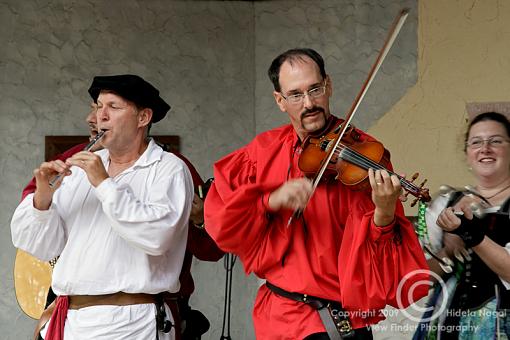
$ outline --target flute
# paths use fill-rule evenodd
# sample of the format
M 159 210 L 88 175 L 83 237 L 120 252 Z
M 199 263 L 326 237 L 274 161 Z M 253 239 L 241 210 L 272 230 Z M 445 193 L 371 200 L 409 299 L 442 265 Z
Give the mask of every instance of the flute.
M 106 131 L 107 130 L 102 130 L 84 147 L 83 151 L 89 151 L 103 136 Z M 50 187 L 54 187 L 59 180 L 63 177 L 64 174 L 62 173 L 58 173 L 49 183 Z

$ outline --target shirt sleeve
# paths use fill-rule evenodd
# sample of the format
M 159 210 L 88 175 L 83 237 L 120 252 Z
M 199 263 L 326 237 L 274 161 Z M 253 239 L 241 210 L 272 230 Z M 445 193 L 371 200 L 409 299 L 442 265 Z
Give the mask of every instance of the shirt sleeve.
M 11 223 L 11 233 L 14 246 L 23 250 L 42 260 L 48 261 L 54 258 L 60 254 L 65 244 L 67 237 L 63 222 L 58 215 L 53 202 L 48 211 L 41 211 L 33 208 L 33 194 L 36 189 L 36 182 L 34 176 L 23 190 L 21 202 L 14 214 Z M 83 150 L 87 143 L 76 145 L 62 153 L 52 158 L 64 161 L 79 151 Z
M 64 223 L 58 214 L 53 202 L 48 210 L 39 210 L 33 207 L 33 194 L 28 194 L 16 209 L 11 221 L 11 233 L 13 245 L 18 248 L 23 250 L 44 261 L 48 261 L 61 254 L 67 240 L 67 235 Z
M 161 255 L 173 246 L 173 242 L 179 241 L 181 237 L 173 237 L 178 232 L 186 231 L 193 197 L 193 185 L 189 171 L 183 162 L 179 161 L 180 166 L 176 168 L 170 168 L 163 166 L 157 171 L 154 181 L 148 186 L 149 198 L 145 201 L 141 201 L 133 192 L 129 185 L 116 183 L 113 179 L 108 178 L 95 188 L 96 195 L 102 204 L 103 210 L 112 223 L 112 228 L 123 238 L 134 246 L 142 249 L 147 253 L 154 256 Z
M 270 231 L 269 225 L 270 213 L 265 207 L 263 200 L 265 194 L 272 191 L 278 187 L 279 183 L 272 183 L 256 184 L 255 172 L 255 165 L 249 157 L 245 146 L 214 164 L 214 181 L 207 195 L 204 208 L 205 218 L 205 227 L 207 231 L 223 251 L 236 254 L 241 258 L 246 272 L 251 272 L 257 269 L 261 269 L 261 258 L 265 252 L 261 251 L 267 244 L 267 235 Z M 281 249 L 273 251 L 275 257 L 282 252 Z M 285 242 L 283 239 L 281 244 L 282 250 Z
M 404 210 L 400 201 L 396 201 L 394 221 L 390 225 L 382 227 L 376 226 L 373 220 L 374 206 L 370 194 L 350 190 L 348 193 L 350 213 L 346 222 L 339 258 L 339 273 L 342 301 L 346 307 L 355 309 L 361 306 L 364 310 L 381 309 L 388 305 L 398 308 L 405 308 L 428 294 L 429 284 L 422 284 L 429 281 L 429 268 L 424 255 L 413 225 L 405 216 Z M 393 171 L 393 165 L 388 161 L 387 169 Z M 367 140 L 373 139 L 366 134 Z
M 361 308 L 365 310 L 380 309 L 388 305 L 400 308 L 404 308 L 427 295 L 429 286 L 421 283 L 429 281 L 428 266 L 411 222 L 405 216 L 401 203 L 397 202 L 394 222 L 388 226 L 380 228 L 373 223 L 373 209 L 368 208 L 371 203 L 369 196 L 356 192 L 350 192 L 350 207 L 351 211 L 346 221 L 343 238 L 338 261 L 338 268 L 342 301 L 345 307 L 354 309 Z

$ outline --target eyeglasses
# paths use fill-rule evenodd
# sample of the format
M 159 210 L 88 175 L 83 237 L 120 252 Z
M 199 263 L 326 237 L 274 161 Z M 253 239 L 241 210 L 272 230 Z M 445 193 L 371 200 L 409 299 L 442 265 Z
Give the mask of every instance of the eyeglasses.
M 479 149 L 485 145 L 486 141 L 488 145 L 493 148 L 498 148 L 509 142 L 508 140 L 500 136 L 494 136 L 486 139 L 478 138 L 474 138 L 470 140 L 466 143 L 466 146 L 471 149 Z
M 283 95 L 283 93 L 279 92 L 282 96 L 288 103 L 293 104 L 298 104 L 302 103 L 306 95 L 307 95 L 311 98 L 319 98 L 325 94 L 326 86 L 326 81 L 324 81 L 324 85 L 316 87 L 304 92 L 305 93 L 298 93 L 287 96 Z

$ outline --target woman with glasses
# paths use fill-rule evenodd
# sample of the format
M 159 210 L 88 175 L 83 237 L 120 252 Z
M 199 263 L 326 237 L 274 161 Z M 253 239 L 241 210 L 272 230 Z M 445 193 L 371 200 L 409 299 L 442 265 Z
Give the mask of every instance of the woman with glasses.
M 437 307 L 427 327 L 420 327 L 414 338 L 419 339 L 434 337 L 441 333 L 441 339 L 508 339 L 510 335 L 510 314 L 506 317 L 506 310 L 510 308 L 510 222 L 508 213 L 510 202 L 510 121 L 503 115 L 492 111 L 476 116 L 469 124 L 465 137 L 465 151 L 467 162 L 475 178 L 474 187 L 468 187 L 469 192 L 454 192 L 438 197 L 430 206 L 425 215 L 431 248 L 439 255 L 429 260 L 430 267 L 439 274 L 452 273 L 444 276 L 446 284 L 443 288 L 438 287 L 430 302 Z

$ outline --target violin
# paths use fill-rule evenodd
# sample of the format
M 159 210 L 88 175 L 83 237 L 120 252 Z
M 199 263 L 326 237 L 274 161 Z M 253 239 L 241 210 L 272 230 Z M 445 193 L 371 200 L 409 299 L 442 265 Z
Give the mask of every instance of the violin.
M 367 186 L 368 169 L 385 169 L 392 175 L 396 175 L 399 179 L 406 194 L 401 199 L 406 200 L 408 192 L 418 198 L 412 202 L 412 207 L 419 200 L 430 201 L 428 190 L 423 188 L 423 182 L 420 187 L 416 187 L 404 178 L 386 169 L 389 163 L 389 153 L 380 142 L 363 142 L 356 138 L 357 133 L 350 123 L 395 40 L 409 13 L 409 9 L 403 9 L 395 19 L 383 46 L 362 87 L 351 106 L 344 121 L 327 133 L 317 138 L 308 138 L 299 160 L 299 167 L 309 177 L 313 177 L 312 194 L 316 189 L 324 174 L 333 170 L 338 173 L 338 177 L 348 185 L 358 185 L 359 189 Z M 302 209 L 297 209 L 290 218 L 287 225 L 291 224 L 294 218 L 302 214 Z
M 417 186 L 412 183 L 418 176 L 417 172 L 409 182 L 402 176 L 398 175 L 387 169 L 390 163 L 389 151 L 377 140 L 361 140 L 361 134 L 350 124 L 346 129 L 342 138 L 334 150 L 330 150 L 335 146 L 333 142 L 337 139 L 345 121 L 339 119 L 336 123 L 330 120 L 331 128 L 326 128 L 326 132 L 319 136 L 308 136 L 303 142 L 303 149 L 298 162 L 299 169 L 308 177 L 314 177 L 320 168 L 326 166 L 324 176 L 329 175 L 354 190 L 364 190 L 370 187 L 368 179 L 368 169 L 385 170 L 390 174 L 398 177 L 405 193 L 401 199 L 406 200 L 408 193 L 416 197 L 411 206 L 415 205 L 417 201 L 427 202 L 431 200 L 429 189 L 423 187 L 426 180 Z M 324 164 L 330 152 L 334 153 L 327 165 Z

